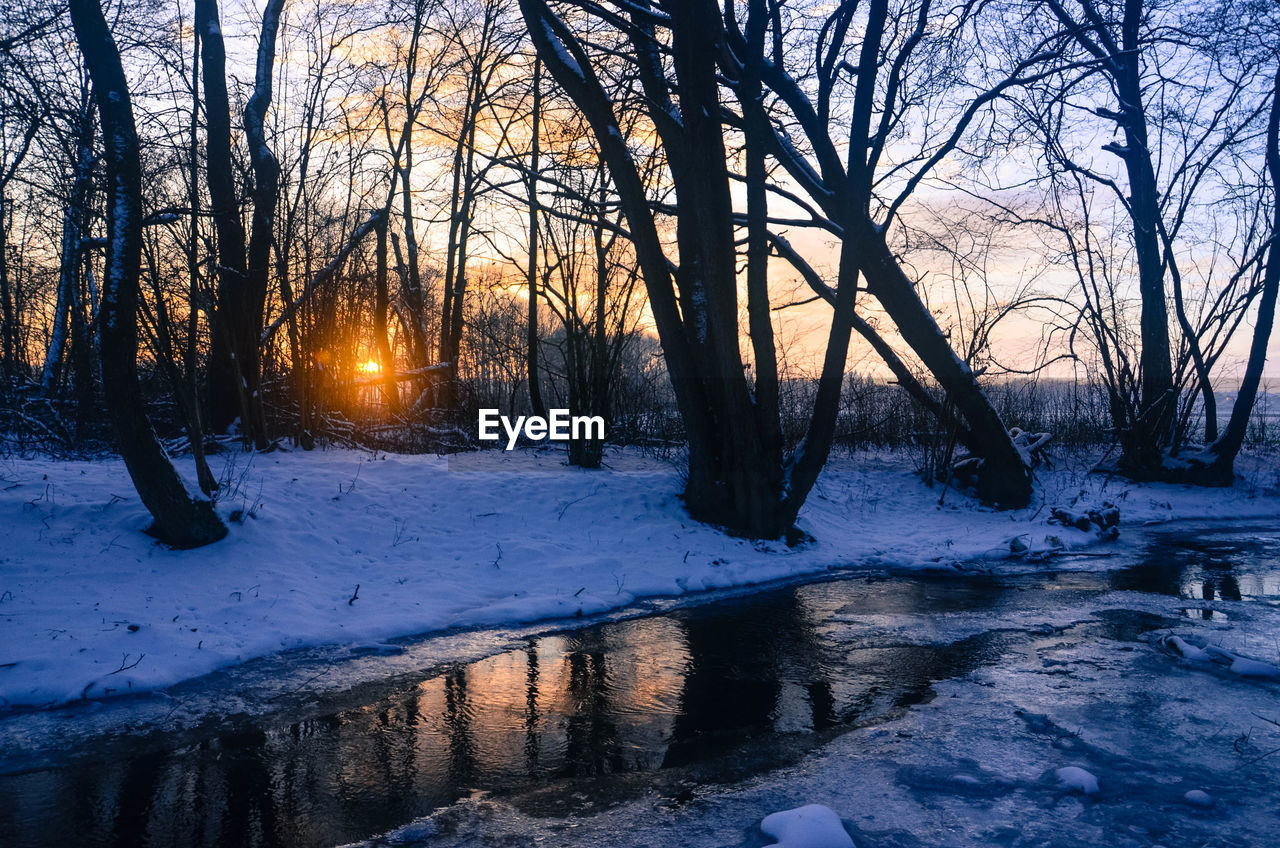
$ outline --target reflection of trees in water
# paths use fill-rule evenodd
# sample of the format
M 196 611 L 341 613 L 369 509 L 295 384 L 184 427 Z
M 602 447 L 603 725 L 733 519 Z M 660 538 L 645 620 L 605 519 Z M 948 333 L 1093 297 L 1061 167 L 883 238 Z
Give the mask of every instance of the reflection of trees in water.
M 527 776 L 532 779 L 539 775 L 540 749 L 540 713 L 538 705 L 539 689 L 539 661 L 536 642 L 531 641 L 526 648 L 527 669 L 526 676 L 526 706 L 524 722 L 525 739 L 524 743 L 525 765 Z
M 1167 595 L 1177 597 L 1185 594 L 1194 597 L 1188 590 L 1184 578 L 1186 572 L 1196 566 L 1203 559 L 1204 554 L 1189 550 L 1185 545 L 1161 540 L 1147 547 L 1140 564 L 1112 573 L 1111 584 L 1113 588 Z
M 611 681 L 605 654 L 599 649 L 571 649 L 565 657 L 569 672 L 568 683 L 569 712 L 566 722 L 566 744 L 562 774 L 579 778 L 623 771 L 626 765 L 620 751 L 614 707 L 611 701 Z
M 161 755 L 146 755 L 130 760 L 125 768 L 114 804 L 115 818 L 112 824 L 114 844 L 121 846 L 143 844 L 146 840 L 157 794 L 165 757 Z
M 910 612 L 926 622 L 931 612 L 976 611 L 1007 596 L 1001 587 L 956 587 L 905 582 L 867 587 L 805 587 L 735 603 L 531 640 L 519 650 L 453 669 L 363 706 L 273 729 L 233 734 L 158 756 L 127 756 L 57 772 L 58 792 L 82 829 L 91 822 L 92 839 L 68 827 L 67 844 L 227 844 L 332 843 L 372 833 L 419 816 L 473 788 L 509 789 L 559 776 L 579 777 L 693 763 L 737 749 L 753 737 L 788 731 L 822 731 L 889 707 L 919 700 L 934 680 L 960 673 L 998 655 L 1003 646 L 979 638 L 949 645 L 883 645 L 880 628 L 849 621 L 848 615 L 890 616 Z M 915 632 L 909 638 L 927 640 L 932 634 Z
M 808 703 L 812 712 L 807 721 L 810 727 L 827 726 L 834 722 L 834 700 L 821 663 L 815 631 L 794 592 L 784 592 L 744 608 L 733 606 L 680 617 L 690 658 L 670 744 L 662 766 L 677 766 L 727 750 L 750 736 L 771 731 L 782 707 L 783 680 L 799 682 L 809 694 Z
M 222 775 L 226 809 L 220 843 L 226 845 L 276 845 L 282 843 L 278 832 L 275 799 L 272 791 L 273 783 L 262 755 L 266 748 L 266 735 L 259 731 L 252 731 L 225 741 L 239 749 Z
M 1213 600 L 1217 599 L 1235 601 L 1242 600 L 1242 594 L 1238 583 L 1234 576 L 1228 573 L 1219 573 L 1217 574 L 1209 574 L 1204 577 L 1202 588 L 1202 599 L 1207 600 Z
M 280 754 L 282 782 L 292 795 L 296 791 L 305 816 L 306 800 L 320 792 L 332 792 L 335 804 L 343 806 L 343 820 L 357 833 L 377 828 L 383 821 L 416 816 L 419 808 L 414 802 L 423 789 L 418 785 L 423 775 L 416 742 L 423 726 L 421 704 L 424 692 L 420 686 L 414 686 L 392 698 L 387 698 L 367 707 L 353 709 L 318 728 L 313 721 L 307 735 L 321 734 L 320 738 Z M 299 791 L 300 785 L 317 783 L 321 786 Z M 331 781 L 337 784 L 330 790 L 325 785 Z
M 1113 573 L 1112 587 L 1195 599 L 1237 601 L 1253 598 L 1270 597 L 1280 594 L 1280 576 L 1272 569 L 1258 570 L 1257 566 L 1274 561 L 1275 556 L 1269 539 L 1256 540 L 1232 537 L 1226 540 L 1164 539 L 1148 546 L 1141 564 Z
M 476 761 L 476 748 L 472 727 L 473 711 L 469 701 L 467 685 L 467 668 L 455 667 L 444 675 L 444 724 L 448 739 L 447 780 L 454 786 L 464 788 L 473 786 Z

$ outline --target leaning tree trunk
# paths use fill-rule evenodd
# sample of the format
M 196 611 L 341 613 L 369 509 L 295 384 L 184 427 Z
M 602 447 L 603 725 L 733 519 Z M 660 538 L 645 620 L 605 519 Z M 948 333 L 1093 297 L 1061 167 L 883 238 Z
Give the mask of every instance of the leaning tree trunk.
M 141 500 L 155 519 L 150 532 L 175 547 L 191 548 L 217 541 L 228 532 L 208 500 L 190 494 L 162 448 L 148 420 L 138 380 L 136 322 L 142 242 L 141 170 L 138 140 L 127 84 L 120 57 L 97 0 L 70 0 L 70 11 L 75 34 L 93 83 L 104 138 L 108 188 L 107 199 L 108 239 L 100 309 L 101 360 L 104 391 L 120 451 Z
M 1270 114 L 1266 138 L 1266 166 L 1270 177 L 1273 196 L 1271 238 L 1258 312 L 1246 370 L 1228 423 L 1220 438 L 1208 448 L 1212 459 L 1204 482 L 1220 485 L 1231 485 L 1234 480 L 1234 461 L 1242 446 L 1247 430 L 1248 423 L 1258 392 L 1267 355 L 1267 347 L 1273 328 L 1278 295 L 1280 295 L 1280 66 L 1275 75 Z
M 978 497 L 1008 508 L 1022 508 L 1029 503 L 1032 492 L 1031 473 L 1010 439 L 1007 428 L 983 391 L 970 367 L 957 357 L 932 315 L 922 302 L 888 246 L 869 220 L 864 220 L 854 235 L 862 248 L 860 266 L 867 279 L 869 289 L 890 316 L 902 337 L 952 400 L 968 425 L 967 444 L 983 461 L 978 481 Z

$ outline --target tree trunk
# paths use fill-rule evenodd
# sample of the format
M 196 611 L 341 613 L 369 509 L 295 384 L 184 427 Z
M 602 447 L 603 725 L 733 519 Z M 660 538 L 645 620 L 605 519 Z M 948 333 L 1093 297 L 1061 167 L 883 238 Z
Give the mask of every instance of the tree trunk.
M 198 250 L 200 232 L 199 147 L 199 74 L 200 38 L 198 28 L 193 32 L 191 80 L 192 106 L 188 151 L 189 160 L 187 174 L 190 207 L 189 228 L 186 250 L 188 281 L 188 306 L 185 357 L 184 392 L 187 398 L 187 429 L 199 485 L 203 493 L 209 496 L 220 487 L 207 462 L 204 440 L 204 419 L 199 389 L 198 345 L 200 289 Z
M 1030 502 L 1032 487 L 1031 473 L 1010 440 L 1007 429 L 982 389 L 970 367 L 957 357 L 932 315 L 922 302 L 882 236 L 868 220 L 864 220 L 852 236 L 864 249 L 864 258 L 860 264 L 871 291 L 895 323 L 902 337 L 938 381 L 967 422 L 970 445 L 983 460 L 977 491 L 981 498 L 1007 508 L 1022 508 Z
M 546 417 L 546 407 L 541 394 L 539 362 L 538 291 L 538 248 L 539 226 L 538 179 L 540 143 L 541 97 L 541 61 L 535 57 L 533 80 L 533 96 L 530 158 L 528 178 L 529 218 L 528 235 L 526 365 L 529 394 L 532 414 Z
M 405 127 L 404 154 L 404 164 L 400 170 L 402 201 L 403 231 L 405 242 L 405 273 L 403 277 L 403 297 L 410 313 L 412 358 L 414 369 L 430 365 L 423 319 L 424 299 L 421 279 L 419 249 L 415 231 L 410 180 L 413 164 L 412 122 L 407 121 Z
M 4 186 L 0 186 L 0 367 L 4 380 L 4 392 L 8 391 L 9 385 L 18 374 L 18 330 L 15 304 L 10 282 L 8 263 L 8 246 L 7 241 L 9 226 L 7 218 L 8 203 Z
M 437 402 L 442 409 L 453 409 L 457 404 L 458 361 L 463 333 L 463 309 L 467 283 L 468 244 L 471 232 L 471 219 L 475 203 L 475 136 L 482 96 L 481 67 L 477 61 L 469 86 L 469 98 L 455 153 L 454 197 L 451 202 L 451 222 L 445 280 L 446 293 L 443 310 L 439 361 L 449 367 L 440 380 Z
M 652 52 L 651 36 L 633 35 L 651 117 L 662 123 L 662 139 L 677 188 L 677 233 L 682 261 L 675 281 L 636 164 L 620 130 L 612 105 L 575 36 L 541 0 L 521 0 L 521 7 L 542 61 L 586 117 L 618 192 L 648 294 L 689 445 L 685 504 L 693 518 L 721 525 L 740 535 L 775 538 L 791 525 L 779 511 L 781 462 L 770 462 L 749 430 L 754 429 L 750 398 L 737 349 L 736 294 L 731 208 L 726 177 L 714 67 L 717 27 L 705 28 L 706 7 L 697 10 L 704 18 L 701 33 L 683 3 L 671 8 L 681 18 L 673 23 L 682 123 L 669 120 L 674 112 L 659 65 L 648 60 Z M 727 353 L 728 363 L 717 361 Z
M 1164 452 L 1170 447 L 1176 402 L 1176 393 L 1173 382 L 1164 273 L 1159 237 L 1160 215 L 1158 190 L 1149 146 L 1142 94 L 1139 34 L 1143 11 L 1143 0 L 1126 0 L 1122 32 L 1123 55 L 1114 58 L 1120 72 L 1116 75 L 1117 92 L 1121 105 L 1121 126 L 1125 135 L 1123 159 L 1129 176 L 1131 213 L 1139 277 L 1142 347 L 1140 359 L 1142 374 L 1139 417 L 1122 441 L 1124 453 L 1121 463 L 1125 472 L 1141 477 L 1156 474 L 1162 465 Z
M 41 375 L 41 390 L 47 396 L 55 395 L 60 381 L 60 373 L 68 336 L 68 327 L 73 306 L 76 301 L 82 257 L 81 241 L 86 219 L 86 201 L 92 176 L 94 129 L 92 108 L 86 97 L 81 113 L 73 182 L 68 204 L 63 219 L 59 273 L 53 327 Z
M 154 518 L 153 533 L 164 542 L 180 548 L 196 547 L 222 539 L 227 531 L 209 501 L 189 493 L 160 444 L 147 417 L 138 380 L 136 322 L 142 240 L 141 169 L 137 134 L 126 79 L 117 49 L 97 0 L 70 0 L 70 11 L 76 37 L 93 82 L 105 144 L 108 188 L 107 207 L 109 237 L 101 297 L 101 352 L 103 385 L 120 452 L 141 499 Z
M 1267 354 L 1267 347 L 1273 330 L 1277 300 L 1280 290 L 1280 66 L 1275 74 L 1267 133 L 1265 158 L 1273 195 L 1271 238 L 1263 280 L 1261 297 L 1245 373 L 1227 425 L 1221 436 L 1207 451 L 1212 457 L 1205 482 L 1218 485 L 1231 485 L 1234 481 L 1234 461 L 1242 446 L 1260 385 Z
M 206 177 L 216 238 L 214 261 L 217 283 L 216 307 L 211 317 L 211 344 L 208 370 L 209 424 L 214 432 L 227 432 L 238 417 L 247 433 L 249 411 L 245 402 L 246 378 L 236 353 L 244 330 L 243 302 L 247 278 L 245 238 L 233 175 L 230 108 L 226 84 L 225 49 L 220 27 L 217 0 L 196 0 L 194 22 L 202 40 L 201 53 L 207 133 L 206 142 Z
M 376 226 L 376 250 L 375 299 L 373 320 L 375 340 L 378 352 L 380 372 L 383 377 L 383 392 L 392 414 L 400 412 L 399 392 L 394 359 L 392 353 L 388 334 L 387 315 L 389 307 L 388 278 L 388 215 L 384 215 Z
M 267 448 L 266 418 L 261 393 L 261 346 L 257 337 L 264 324 L 275 216 L 279 198 L 280 167 L 267 142 L 265 128 L 266 113 L 272 98 L 272 78 L 275 56 L 275 45 L 284 0 L 268 0 L 264 9 L 256 62 L 254 90 L 244 109 L 244 122 L 254 180 L 252 195 L 253 205 L 250 234 L 247 249 L 245 300 L 243 306 L 241 344 L 235 353 L 240 366 L 249 424 L 246 429 L 258 450 Z

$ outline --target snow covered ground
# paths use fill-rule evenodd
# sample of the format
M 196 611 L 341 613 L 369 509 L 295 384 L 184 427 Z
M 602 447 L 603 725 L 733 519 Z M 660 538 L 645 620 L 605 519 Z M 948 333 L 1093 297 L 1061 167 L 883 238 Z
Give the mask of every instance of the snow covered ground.
M 171 551 L 142 534 L 148 520 L 120 462 L 0 458 L 0 707 L 41 706 L 155 689 L 261 656 L 311 645 L 378 646 L 387 639 L 445 629 L 588 616 L 645 598 L 757 583 L 859 565 L 928 566 L 981 559 L 1009 561 L 1011 549 L 1030 557 L 1096 543 L 1094 534 L 1048 523 L 1051 507 L 1090 508 L 1109 500 L 1120 508 L 1122 528 L 1182 518 L 1215 519 L 1280 516 L 1275 466 L 1264 462 L 1233 490 L 1208 491 L 1161 485 L 1141 486 L 1071 470 L 1040 472 L 1036 504 L 1027 510 L 997 513 L 957 493 L 927 488 L 911 473 L 909 457 L 857 455 L 835 459 L 810 497 L 799 524 L 817 540 L 799 549 L 735 539 L 689 519 L 681 504 L 678 466 L 631 451 L 612 452 L 603 471 L 573 470 L 553 451 L 487 452 L 446 457 L 390 455 L 340 450 L 310 453 L 229 454 L 212 458 L 225 483 L 217 508 L 232 524 L 227 540 L 195 551 Z

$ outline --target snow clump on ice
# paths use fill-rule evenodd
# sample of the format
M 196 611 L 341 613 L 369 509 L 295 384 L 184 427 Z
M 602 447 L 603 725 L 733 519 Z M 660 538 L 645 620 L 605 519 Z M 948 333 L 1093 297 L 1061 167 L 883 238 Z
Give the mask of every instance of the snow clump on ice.
M 794 809 L 773 813 L 762 820 L 760 827 L 763 832 L 777 841 L 774 848 L 854 848 L 855 844 L 844 828 L 838 815 L 827 806 L 812 804 Z
M 1205 808 L 1212 806 L 1213 802 L 1212 798 L 1209 793 L 1198 789 L 1185 792 L 1184 798 L 1188 803 Z
M 1214 663 L 1225 667 L 1232 673 L 1242 677 L 1276 681 L 1280 681 L 1280 669 L 1268 663 L 1241 656 L 1215 645 L 1206 644 L 1202 649 L 1173 634 L 1160 638 L 1160 643 L 1169 650 L 1192 662 L 1205 663 Z
M 1092 795 L 1100 792 L 1097 777 L 1085 769 L 1075 766 L 1067 766 L 1056 770 L 1055 774 L 1061 786 L 1072 791 L 1077 791 L 1087 795 Z

